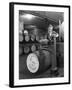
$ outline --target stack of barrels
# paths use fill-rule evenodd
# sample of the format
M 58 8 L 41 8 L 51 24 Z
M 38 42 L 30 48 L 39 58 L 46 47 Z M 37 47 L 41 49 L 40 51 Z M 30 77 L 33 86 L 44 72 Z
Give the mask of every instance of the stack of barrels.
M 39 40 L 38 36 L 33 35 L 29 35 L 28 32 L 25 31 L 25 33 L 21 32 L 23 33 L 19 33 L 19 55 L 22 55 L 24 52 L 24 54 L 28 54 L 28 53 L 36 51 L 38 44 L 38 40 Z M 36 44 L 37 44 L 37 45 L 36 46 Z

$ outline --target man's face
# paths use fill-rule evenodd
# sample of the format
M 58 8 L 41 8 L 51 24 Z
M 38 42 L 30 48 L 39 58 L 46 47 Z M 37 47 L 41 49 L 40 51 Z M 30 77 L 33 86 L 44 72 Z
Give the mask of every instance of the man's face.
M 53 26 L 50 25 L 48 28 L 48 33 L 52 33 L 53 29 Z
M 48 28 L 48 33 L 52 33 L 52 29 L 50 28 Z

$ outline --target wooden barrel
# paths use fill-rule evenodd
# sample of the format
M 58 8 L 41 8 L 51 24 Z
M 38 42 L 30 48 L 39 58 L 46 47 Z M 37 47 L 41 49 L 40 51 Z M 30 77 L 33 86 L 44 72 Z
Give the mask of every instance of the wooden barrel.
M 35 39 L 35 35 L 31 35 L 31 40 L 33 43 Z
M 23 42 L 23 36 L 20 32 L 19 35 L 19 42 Z
M 31 51 L 33 52 L 36 51 L 36 47 L 34 43 L 31 47 Z
M 40 51 L 35 51 L 34 53 L 30 53 L 27 58 L 26 62 L 27 68 L 30 73 L 35 74 L 40 73 L 46 70 L 46 68 L 47 70 L 50 65 L 51 65 L 50 54 L 48 51 L 42 50 Z
M 30 38 L 29 35 L 26 35 L 25 37 L 25 41 L 28 42 L 29 42 Z
M 19 55 L 22 55 L 23 53 L 23 48 L 19 46 Z
M 30 50 L 29 46 L 25 46 L 24 49 L 24 53 L 27 54 L 28 54 Z

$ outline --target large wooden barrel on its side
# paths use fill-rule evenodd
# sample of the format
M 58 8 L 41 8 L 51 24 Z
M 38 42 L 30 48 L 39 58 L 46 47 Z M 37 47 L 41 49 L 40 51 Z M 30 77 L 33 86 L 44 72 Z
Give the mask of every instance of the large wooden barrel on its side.
M 50 65 L 51 65 L 50 54 L 49 52 L 45 50 L 40 50 L 42 51 L 35 51 L 34 53 L 30 53 L 27 58 L 26 63 L 28 71 L 32 74 L 37 74 L 38 72 L 38 74 L 46 70 L 46 68 L 47 70 Z

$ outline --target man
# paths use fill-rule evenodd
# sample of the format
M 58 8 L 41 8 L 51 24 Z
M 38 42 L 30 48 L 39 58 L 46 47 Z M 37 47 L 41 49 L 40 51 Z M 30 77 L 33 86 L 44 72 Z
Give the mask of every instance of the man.
M 53 32 L 53 26 L 50 24 L 48 28 L 48 37 L 49 41 L 52 42 L 53 39 L 54 44 L 52 46 L 52 44 L 51 42 L 50 44 L 49 50 L 51 53 L 51 64 L 52 62 L 51 73 L 53 75 L 57 75 L 58 73 L 57 69 L 58 71 L 57 66 L 56 53 L 56 37 L 58 37 L 58 32 L 57 34 L 54 30 Z
M 53 26 L 50 24 L 48 28 L 48 39 L 51 40 L 53 39 L 51 38 L 58 37 L 58 32 L 57 34 L 54 30 L 53 32 Z

